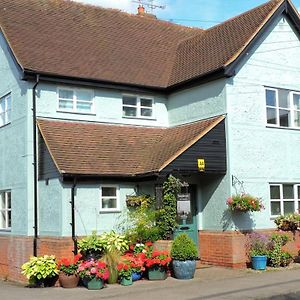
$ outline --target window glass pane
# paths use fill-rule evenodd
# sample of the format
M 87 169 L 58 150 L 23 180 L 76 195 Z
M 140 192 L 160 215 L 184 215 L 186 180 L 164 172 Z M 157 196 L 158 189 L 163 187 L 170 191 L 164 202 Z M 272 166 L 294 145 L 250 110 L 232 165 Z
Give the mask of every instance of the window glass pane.
M 298 191 L 298 199 L 300 199 L 300 187 L 299 185 L 297 189 Z M 300 207 L 299 206 L 299 208 L 300 208 Z
M 8 211 L 8 228 L 11 228 L 11 211 Z
M 293 105 L 294 109 L 299 109 L 300 111 L 300 94 L 293 94 Z
M 5 209 L 6 208 L 6 204 L 5 193 L 1 193 L 0 196 L 1 199 L 0 202 L 1 200 L 0 205 L 0 209 Z
M 5 101 L 3 97 L 1 101 L 0 99 L 0 114 L 4 113 L 5 111 Z
M 6 103 L 7 101 L 6 105 L 6 109 L 9 110 L 11 109 L 11 95 L 8 95 L 6 98 Z
M 137 98 L 133 96 L 123 96 L 123 104 L 126 105 L 132 105 L 136 106 L 137 104 Z
M 281 214 L 280 209 L 280 202 L 271 202 L 271 215 L 279 215 Z
M 279 107 L 286 108 L 290 107 L 289 106 L 288 103 L 288 99 L 287 95 L 282 95 L 280 92 L 279 97 Z
M 5 123 L 5 113 L 3 113 L 1 114 L 0 112 L 0 127 L 4 125 Z
M 7 113 L 5 115 L 5 122 L 8 123 L 11 121 L 11 110 L 7 111 Z
M 1 211 L 0 220 L 0 228 L 6 228 L 6 215 L 5 211 Z
M 294 126 L 299 127 L 300 127 L 300 111 L 295 111 L 294 116 Z
M 280 186 L 270 186 L 270 198 L 273 199 L 280 199 Z
M 137 114 L 137 109 L 134 107 L 128 107 L 124 106 L 123 109 L 123 116 L 136 116 Z
M 84 112 L 91 112 L 92 110 L 92 103 L 90 102 L 83 102 L 79 101 L 78 103 L 77 101 L 77 111 Z
M 279 110 L 280 126 L 288 127 L 289 125 L 289 111 L 285 110 Z
M 270 124 L 276 124 L 276 109 L 272 108 L 267 108 L 267 123 Z
M 294 199 L 294 192 L 293 185 L 289 185 L 285 184 L 283 186 L 283 199 Z
M 273 90 L 268 90 L 267 88 L 266 93 L 266 105 L 269 106 L 276 106 L 276 92 Z
M 80 91 L 82 90 L 76 92 L 77 100 L 93 101 L 92 100 L 91 92 L 87 91 Z
M 11 193 L 9 192 L 8 191 L 6 196 L 7 198 L 7 208 L 10 209 L 11 207 Z
M 103 197 L 110 196 L 116 196 L 116 188 L 114 187 L 102 187 L 102 195 Z
M 73 107 L 73 101 L 67 100 L 59 100 L 59 108 L 62 109 L 71 109 L 72 111 Z
M 59 98 L 69 99 L 73 99 L 73 91 L 69 90 L 59 90 Z
M 141 111 L 141 116 L 151 117 L 152 115 L 152 109 L 148 109 L 142 108 Z
M 284 214 L 293 213 L 295 212 L 294 202 L 292 201 L 284 201 L 283 206 L 284 204 Z
M 141 106 L 150 107 L 152 107 L 152 99 L 149 99 L 141 98 L 140 102 L 141 100 Z
M 102 198 L 102 208 L 104 209 L 117 208 L 117 202 L 116 198 Z

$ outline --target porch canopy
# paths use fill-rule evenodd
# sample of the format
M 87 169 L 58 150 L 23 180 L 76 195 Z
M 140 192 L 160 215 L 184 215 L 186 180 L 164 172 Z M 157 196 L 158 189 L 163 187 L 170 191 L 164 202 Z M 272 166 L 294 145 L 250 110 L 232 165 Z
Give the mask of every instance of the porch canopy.
M 64 121 L 45 119 L 38 119 L 38 126 L 40 134 L 39 153 L 39 179 L 60 176 L 66 177 L 116 177 L 143 178 L 165 173 L 170 173 L 175 170 L 185 172 L 199 172 L 199 160 L 202 167 L 200 172 L 226 174 L 226 149 L 224 115 L 169 128 L 105 124 L 101 123 Z

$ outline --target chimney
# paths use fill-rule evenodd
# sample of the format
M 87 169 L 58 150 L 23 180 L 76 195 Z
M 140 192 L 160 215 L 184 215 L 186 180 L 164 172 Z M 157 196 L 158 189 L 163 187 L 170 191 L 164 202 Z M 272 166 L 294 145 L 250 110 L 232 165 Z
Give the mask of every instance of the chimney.
M 141 5 L 139 5 L 138 8 L 138 13 L 136 14 L 140 15 L 144 15 L 145 13 L 145 8 Z

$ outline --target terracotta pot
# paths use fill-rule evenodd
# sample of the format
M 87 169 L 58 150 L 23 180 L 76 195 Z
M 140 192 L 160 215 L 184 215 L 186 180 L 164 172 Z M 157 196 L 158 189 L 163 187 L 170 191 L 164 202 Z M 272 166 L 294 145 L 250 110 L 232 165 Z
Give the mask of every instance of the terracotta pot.
M 79 276 L 77 274 L 71 275 L 67 275 L 63 272 L 60 272 L 59 276 L 59 280 L 60 284 L 63 288 L 73 288 L 77 287 L 79 280 Z

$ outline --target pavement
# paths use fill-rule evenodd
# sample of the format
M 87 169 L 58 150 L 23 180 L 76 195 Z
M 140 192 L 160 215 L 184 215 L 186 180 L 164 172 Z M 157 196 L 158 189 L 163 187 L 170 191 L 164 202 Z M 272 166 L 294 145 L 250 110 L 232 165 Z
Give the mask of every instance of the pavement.
M 170 277 L 163 281 L 153 281 L 143 280 L 135 282 L 132 286 L 125 287 L 118 284 L 110 285 L 103 289 L 98 291 L 90 291 L 83 287 L 71 289 L 67 289 L 55 287 L 51 288 L 28 288 L 23 285 L 5 281 L 0 281 L 0 300 L 56 300 L 60 299 L 67 300 L 125 299 L 126 300 L 138 299 L 147 300 L 161 299 L 166 300 L 187 300 L 208 299 L 212 300 L 219 299 L 256 299 L 293 300 L 300 299 L 300 264 L 294 264 L 292 267 L 265 271 L 241 270 L 236 270 L 218 267 L 206 267 L 196 270 L 195 278 L 191 280 L 180 280 Z

